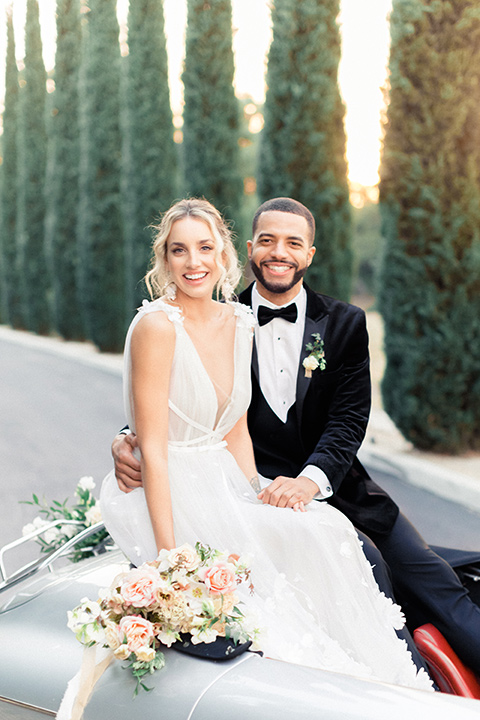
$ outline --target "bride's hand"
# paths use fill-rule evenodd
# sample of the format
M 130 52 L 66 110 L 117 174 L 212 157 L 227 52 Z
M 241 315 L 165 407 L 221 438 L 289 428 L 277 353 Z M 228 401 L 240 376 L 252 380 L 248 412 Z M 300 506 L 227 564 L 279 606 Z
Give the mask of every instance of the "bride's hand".
M 265 504 L 269 504 L 281 508 L 289 507 L 297 511 L 305 512 L 305 507 L 313 498 L 318 491 L 318 487 L 315 482 L 305 476 L 301 476 L 294 478 L 283 476 L 279 476 L 256 496 Z
M 128 435 L 120 434 L 115 437 L 111 449 L 115 467 L 115 474 L 119 488 L 123 492 L 128 493 L 137 488 L 142 486 L 141 468 L 140 461 L 134 456 L 133 452 L 137 445 L 137 437 L 133 433 Z

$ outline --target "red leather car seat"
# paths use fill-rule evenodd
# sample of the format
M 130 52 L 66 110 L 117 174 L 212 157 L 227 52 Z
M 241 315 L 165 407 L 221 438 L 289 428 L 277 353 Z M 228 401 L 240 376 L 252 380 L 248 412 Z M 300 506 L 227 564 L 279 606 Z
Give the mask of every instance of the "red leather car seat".
M 420 653 L 428 665 L 432 678 L 442 692 L 475 699 L 480 699 L 480 678 L 463 663 L 437 628 L 430 623 L 418 627 L 414 632 L 414 641 Z

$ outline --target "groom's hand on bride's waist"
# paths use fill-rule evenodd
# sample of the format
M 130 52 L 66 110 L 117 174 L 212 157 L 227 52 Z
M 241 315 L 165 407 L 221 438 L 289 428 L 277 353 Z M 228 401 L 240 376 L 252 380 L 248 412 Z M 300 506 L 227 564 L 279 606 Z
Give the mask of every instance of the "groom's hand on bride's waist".
M 307 504 L 310 503 L 319 490 L 318 485 L 312 480 L 305 476 L 300 476 L 295 478 L 283 476 L 279 476 L 266 487 L 256 496 L 265 504 L 269 504 L 278 507 L 284 508 L 288 507 L 298 511 L 304 511 Z
M 111 449 L 115 467 L 115 474 L 120 491 L 127 493 L 135 489 L 142 486 L 141 469 L 140 461 L 135 456 L 133 452 L 137 445 L 137 439 L 135 434 L 132 433 L 127 435 L 123 434 L 118 434 L 113 441 Z

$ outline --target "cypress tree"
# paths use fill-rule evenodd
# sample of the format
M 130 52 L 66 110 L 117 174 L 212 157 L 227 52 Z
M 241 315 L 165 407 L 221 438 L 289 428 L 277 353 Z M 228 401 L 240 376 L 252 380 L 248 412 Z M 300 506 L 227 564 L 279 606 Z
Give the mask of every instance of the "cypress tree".
M 115 0 L 89 0 L 85 41 L 82 54 L 81 81 L 80 184 L 81 191 L 79 220 L 80 286 L 88 336 L 103 351 L 119 351 L 123 346 L 125 327 L 125 279 L 123 222 L 121 202 L 122 138 L 120 126 L 120 64 L 119 33 Z
M 394 0 L 391 19 L 390 96 L 384 142 L 380 194 L 386 250 L 382 275 L 381 307 L 385 322 L 385 345 L 387 364 L 383 382 L 383 396 L 386 409 L 403 434 L 419 448 L 455 453 L 480 447 L 480 378 L 478 354 L 480 339 L 480 13 L 477 0 L 436 1 L 432 0 Z
M 339 0 L 277 0 L 272 8 L 273 38 L 269 53 L 267 77 L 267 91 L 264 111 L 265 123 L 261 138 L 258 179 L 258 191 L 261 201 L 278 196 L 290 196 L 302 202 L 312 211 L 317 225 L 316 240 L 317 252 L 309 272 L 310 283 L 319 291 L 347 300 L 350 293 L 352 264 L 350 207 L 345 154 L 344 106 L 340 96 L 337 78 L 341 47 L 338 23 Z
M 51 272 L 51 279 L 54 290 L 54 317 L 56 330 L 66 339 L 79 339 L 84 336 L 83 317 L 79 307 L 77 279 L 78 265 L 78 245 L 76 228 L 79 200 L 79 82 L 78 73 L 81 55 L 80 0 L 57 0 L 56 12 L 57 24 L 57 36 L 55 70 L 55 90 L 49 128 L 49 150 L 48 195 L 50 199 L 47 213 L 46 232 L 46 242 Z
M 188 0 L 185 66 L 183 76 L 185 105 L 184 109 L 183 146 L 184 182 L 187 195 L 203 196 L 210 201 L 229 219 L 234 221 L 234 229 L 239 237 L 242 231 L 240 225 L 243 183 L 239 169 L 239 105 L 233 89 L 234 67 L 232 44 L 232 13 L 230 0 Z
M 7 42 L 5 76 L 5 96 L 3 118 L 3 143 L 2 184 L 1 195 L 2 217 L 1 237 L 2 245 L 2 320 L 18 328 L 23 326 L 23 318 L 21 314 L 21 298 L 18 271 L 18 257 L 16 241 L 17 183 L 17 142 L 16 138 L 17 128 L 19 92 L 18 72 L 15 55 L 15 45 L 12 12 L 10 8 L 7 12 Z
M 48 303 L 49 283 L 44 242 L 46 149 L 46 127 L 45 122 L 46 76 L 42 53 L 38 4 L 37 0 L 27 0 L 25 31 L 25 69 L 23 74 L 24 86 L 20 94 L 17 142 L 18 165 L 17 188 L 18 197 L 16 230 L 20 264 L 20 276 L 23 299 L 23 316 L 28 329 L 38 333 L 47 333 L 51 328 L 50 311 Z
M 126 244 L 127 293 L 127 312 L 131 313 L 146 295 L 146 289 L 141 281 L 146 272 L 151 252 L 151 234 L 149 227 L 158 216 L 168 208 L 177 196 L 177 152 L 173 139 L 173 129 L 168 80 L 168 69 L 162 0 L 137 0 L 130 2 L 128 21 L 128 44 L 129 48 L 126 102 L 128 113 L 129 150 L 126 188 L 128 199 L 128 236 Z

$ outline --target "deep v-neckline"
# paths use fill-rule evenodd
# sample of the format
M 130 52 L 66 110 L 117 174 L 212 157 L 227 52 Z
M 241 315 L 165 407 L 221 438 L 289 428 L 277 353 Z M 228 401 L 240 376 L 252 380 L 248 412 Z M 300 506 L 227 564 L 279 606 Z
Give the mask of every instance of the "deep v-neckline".
M 233 380 L 230 394 L 226 395 L 224 402 L 220 404 L 214 382 L 210 376 L 204 364 L 196 346 L 193 340 L 182 322 L 181 326 L 193 349 L 195 355 L 201 368 L 211 387 L 213 394 L 216 399 L 216 412 L 215 416 L 214 431 L 218 428 L 232 402 L 236 386 L 237 372 L 237 365 L 236 361 L 237 355 L 238 325 L 238 319 L 234 312 L 233 318 L 235 323 L 233 349 Z

